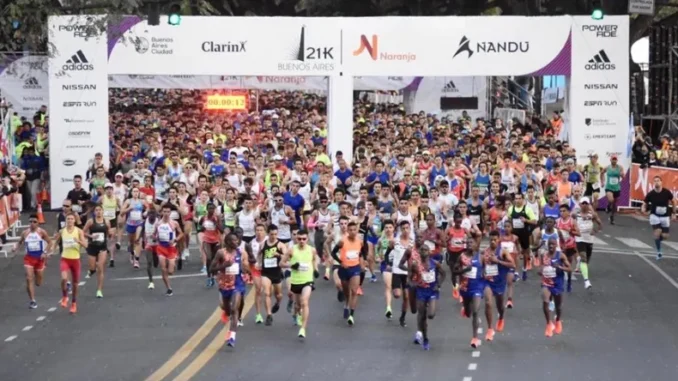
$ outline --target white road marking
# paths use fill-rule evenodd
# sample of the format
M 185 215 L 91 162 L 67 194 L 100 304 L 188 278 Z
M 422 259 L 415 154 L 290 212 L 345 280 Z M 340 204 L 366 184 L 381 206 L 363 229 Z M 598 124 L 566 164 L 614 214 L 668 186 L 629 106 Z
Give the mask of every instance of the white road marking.
M 40 316 L 35 320 L 37 321 L 41 321 L 45 320 L 46 316 Z
M 56 307 L 52 307 L 48 309 L 48 312 L 52 312 L 56 311 L 57 308 Z
M 78 285 L 81 286 L 83 286 L 87 283 L 84 281 L 80 281 Z
M 678 251 L 678 242 L 666 241 L 662 241 L 662 245 L 665 245 L 669 247 L 674 250 Z
M 594 245 L 607 246 L 609 246 L 610 245 L 606 242 L 600 239 L 595 236 L 592 236 L 592 240 Z
M 472 357 L 477 358 L 480 356 L 480 351 L 473 351 L 472 353 Z
M 17 338 L 17 337 L 18 336 L 15 335 L 11 336 L 5 339 L 5 342 L 10 342 Z
M 465 377 L 464 376 L 463 381 L 472 381 L 472 377 Z
M 678 289 L 678 282 L 677 282 L 663 270 L 652 261 L 645 257 L 639 254 L 641 253 L 635 252 L 636 255 L 648 264 L 654 269 L 672 285 L 677 289 Z
M 647 257 L 655 258 L 657 253 L 645 252 L 637 252 L 621 251 L 613 251 L 613 249 L 597 250 L 596 251 L 594 247 L 594 253 L 608 254 L 623 255 L 632 256 L 641 255 Z M 665 259 L 678 259 L 678 255 L 672 254 L 664 254 L 663 257 Z
M 195 273 L 193 274 L 186 274 L 176 275 L 170 276 L 170 279 L 179 278 L 200 277 L 206 277 L 206 275 L 204 274 L 199 273 Z M 113 279 L 111 280 L 119 281 L 140 280 L 148 280 L 148 276 L 143 276 L 141 277 L 137 277 L 121 278 Z
M 633 238 L 628 238 L 616 237 L 616 239 L 628 246 L 635 249 L 652 249 L 652 247 L 645 243 L 637 239 Z
M 475 363 L 470 363 L 468 367 L 468 371 L 469 370 L 473 371 L 477 369 L 477 364 Z
M 34 327 L 32 326 L 26 326 L 21 330 L 25 332 L 30 330 Z
M 608 234 L 604 234 L 605 237 L 609 238 L 612 237 Z

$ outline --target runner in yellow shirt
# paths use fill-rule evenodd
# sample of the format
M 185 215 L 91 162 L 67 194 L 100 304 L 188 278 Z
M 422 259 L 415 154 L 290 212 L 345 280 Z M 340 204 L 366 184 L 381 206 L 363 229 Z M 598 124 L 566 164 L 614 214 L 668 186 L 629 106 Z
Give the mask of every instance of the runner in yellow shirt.
M 68 294 L 69 272 L 72 282 L 72 301 L 70 311 L 73 314 L 77 312 L 77 305 L 78 285 L 80 278 L 81 269 L 80 254 L 80 249 L 88 247 L 83 231 L 75 226 L 75 215 L 72 213 L 66 216 L 66 226 L 57 233 L 55 238 L 54 245 L 59 244 L 61 251 L 61 259 L 60 264 L 62 297 L 60 305 L 65 309 L 68 305 Z

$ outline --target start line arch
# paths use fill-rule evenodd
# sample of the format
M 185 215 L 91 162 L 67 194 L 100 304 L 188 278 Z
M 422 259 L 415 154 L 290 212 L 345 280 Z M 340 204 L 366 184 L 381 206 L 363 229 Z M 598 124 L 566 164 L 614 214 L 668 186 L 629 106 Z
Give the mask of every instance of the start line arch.
M 618 155 L 623 166 L 628 169 L 633 133 L 629 120 L 629 16 L 607 16 L 602 20 L 594 20 L 589 16 L 527 17 L 455 17 L 294 18 L 288 17 L 184 17 L 180 26 L 171 26 L 163 16 L 158 26 L 149 26 L 146 21 L 134 16 L 127 17 L 103 34 L 88 26 L 102 15 L 50 16 L 48 22 L 51 50 L 49 61 L 50 159 L 52 208 L 58 208 L 70 188 L 73 175 L 86 173 L 91 156 L 101 151 L 107 161 L 109 154 L 108 97 L 108 75 L 198 75 L 329 76 L 328 102 L 329 148 L 331 153 L 341 150 L 348 159 L 352 158 L 352 96 L 354 76 L 438 76 L 565 75 L 570 77 L 568 92 L 571 145 L 577 148 L 579 159 L 584 160 L 592 153 L 597 152 L 605 165 L 611 155 Z

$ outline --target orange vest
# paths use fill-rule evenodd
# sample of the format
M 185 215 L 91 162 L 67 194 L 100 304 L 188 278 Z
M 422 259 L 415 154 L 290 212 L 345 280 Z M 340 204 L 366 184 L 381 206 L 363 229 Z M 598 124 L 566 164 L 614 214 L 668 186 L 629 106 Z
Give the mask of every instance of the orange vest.
M 360 265 L 360 254 L 362 247 L 362 242 L 356 237 L 355 241 L 352 241 L 347 238 L 343 238 L 343 245 L 341 249 L 340 255 L 340 259 L 343 266 L 348 267 L 352 267 Z

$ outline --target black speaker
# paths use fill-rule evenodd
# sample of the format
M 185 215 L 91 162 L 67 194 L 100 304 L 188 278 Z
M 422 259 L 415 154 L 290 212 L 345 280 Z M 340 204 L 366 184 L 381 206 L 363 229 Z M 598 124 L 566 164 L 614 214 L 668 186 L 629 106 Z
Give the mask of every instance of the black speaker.
M 656 25 L 651 27 L 649 35 L 649 45 L 650 49 L 649 62 L 649 78 L 648 95 L 649 105 L 648 109 L 650 115 L 666 115 L 674 111 L 678 103 L 678 57 L 672 52 L 672 47 L 678 45 L 678 26 L 664 26 Z

